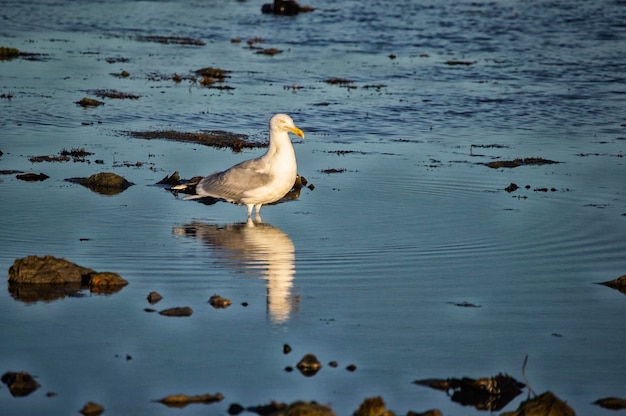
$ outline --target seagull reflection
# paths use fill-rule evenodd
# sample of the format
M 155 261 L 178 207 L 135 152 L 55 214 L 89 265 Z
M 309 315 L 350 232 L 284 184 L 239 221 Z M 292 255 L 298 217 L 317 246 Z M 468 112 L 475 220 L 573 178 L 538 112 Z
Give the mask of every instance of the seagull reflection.
M 240 223 L 221 225 L 194 222 L 173 228 L 175 233 L 199 238 L 205 245 L 211 248 L 215 256 L 228 262 L 230 267 L 252 273 L 260 273 L 263 278 L 267 280 L 267 307 L 270 319 L 275 323 L 284 323 L 289 317 L 290 313 L 296 309 L 297 300 L 291 293 L 295 271 L 295 249 L 293 243 L 286 233 L 275 227 L 265 223 L 249 220 L 245 223 Z

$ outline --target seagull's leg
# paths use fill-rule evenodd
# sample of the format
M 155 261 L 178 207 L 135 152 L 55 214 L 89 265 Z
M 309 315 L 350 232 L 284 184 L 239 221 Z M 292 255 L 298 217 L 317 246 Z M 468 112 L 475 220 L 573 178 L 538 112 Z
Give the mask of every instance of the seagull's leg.
M 258 222 L 262 222 L 261 215 L 260 217 L 260 212 L 262 204 L 257 204 L 256 207 L 256 221 Z
M 247 210 L 247 215 L 248 219 L 250 219 L 252 215 L 252 211 L 254 206 L 254 204 L 246 204 Z M 258 216 L 258 211 L 257 214 Z

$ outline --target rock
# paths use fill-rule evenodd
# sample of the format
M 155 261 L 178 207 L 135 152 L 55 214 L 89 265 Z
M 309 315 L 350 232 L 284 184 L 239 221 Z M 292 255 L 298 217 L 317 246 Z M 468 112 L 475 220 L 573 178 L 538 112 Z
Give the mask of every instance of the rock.
M 8 278 L 9 282 L 17 283 L 36 284 L 53 284 L 76 283 L 81 283 L 85 277 L 97 272 L 92 269 L 80 266 L 63 258 L 58 258 L 48 255 L 41 257 L 33 255 L 24 258 L 15 260 L 13 264 L 8 271 Z
M 99 415 L 105 411 L 104 407 L 94 402 L 87 402 L 80 411 L 80 413 L 86 416 L 95 416 Z
M 104 102 L 99 101 L 95 99 L 85 97 L 80 100 L 74 103 L 76 104 L 83 107 L 83 108 L 87 108 L 91 107 L 94 108 L 104 104 Z
M 207 394 L 201 395 L 189 396 L 185 394 L 180 394 L 170 395 L 157 401 L 169 407 L 183 408 L 190 404 L 195 403 L 199 403 L 208 404 L 221 401 L 224 397 L 220 392 L 215 394 Z
M 230 405 L 227 411 L 229 415 L 237 415 L 245 411 L 245 408 L 237 403 L 234 403 Z
M 16 175 L 16 178 L 20 180 L 27 181 L 43 181 L 49 178 L 49 176 L 43 173 L 36 174 L 32 173 L 28 173 L 24 174 L 20 174 Z
M 322 367 L 322 365 L 314 354 L 306 354 L 300 361 L 297 365 L 297 367 L 302 374 L 308 377 L 315 375 Z
M 285 408 L 278 411 L 279 412 L 272 413 L 272 416 L 335 416 L 335 413 L 330 407 L 313 402 L 298 401 L 291 404 Z
M 22 371 L 20 372 L 7 372 L 1 377 L 1 381 L 6 384 L 9 389 L 12 396 L 17 397 L 23 397 L 28 395 L 40 387 L 40 386 L 29 373 Z
M 102 172 L 90 176 L 86 178 L 70 178 L 65 180 L 67 181 L 80 184 L 99 194 L 112 196 L 121 193 L 133 184 L 121 176 L 111 172 Z
M 292 350 L 292 349 L 290 345 L 285 343 L 283 346 L 283 353 L 285 354 L 289 354 Z
M 312 7 L 308 6 L 301 6 L 294 0 L 274 0 L 274 2 L 272 3 L 263 4 L 261 11 L 265 14 L 271 14 L 289 16 L 294 16 L 302 12 L 310 12 L 316 9 Z
M 149 293 L 149 294 L 147 297 L 148 302 L 153 305 L 157 303 L 164 298 L 157 292 L 153 291 Z
M 381 397 L 372 397 L 364 400 L 359 407 L 353 414 L 353 416 L 395 416 L 394 413 L 386 409 L 385 403 Z
M 101 291 L 106 292 L 108 288 L 114 287 L 125 286 L 129 282 L 122 278 L 119 274 L 111 272 L 95 272 L 89 274 L 89 285 L 92 291 L 96 292 Z
M 626 294 L 626 275 L 624 275 L 620 277 L 612 280 L 600 283 L 599 284 L 615 289 L 621 292 Z
M 624 399 L 613 397 L 608 397 L 599 399 L 592 403 L 608 409 L 617 410 L 626 409 L 626 399 Z
M 407 416 L 443 416 L 443 414 L 440 410 L 436 409 L 432 409 L 421 413 L 419 413 L 411 411 L 407 412 Z
M 171 308 L 160 311 L 159 314 L 165 316 L 182 317 L 186 317 L 191 316 L 193 312 L 192 308 L 188 307 L 173 307 L 175 308 Z
M 500 416 L 575 416 L 575 413 L 571 407 L 557 397 L 552 392 L 548 391 L 539 396 L 523 402 L 519 405 L 518 409 L 512 412 L 506 412 L 501 414 Z
M 232 304 L 231 300 L 222 297 L 216 294 L 209 299 L 209 303 L 215 308 L 217 309 L 222 308 L 226 308 Z

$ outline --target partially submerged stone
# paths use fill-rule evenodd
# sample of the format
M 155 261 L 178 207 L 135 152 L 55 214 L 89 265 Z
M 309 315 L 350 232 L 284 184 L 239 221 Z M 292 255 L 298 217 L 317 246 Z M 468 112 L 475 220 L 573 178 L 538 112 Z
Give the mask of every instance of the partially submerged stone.
M 28 395 L 40 387 L 40 386 L 29 373 L 23 371 L 19 372 L 6 372 L 1 378 L 2 382 L 7 385 L 12 396 L 17 397 L 23 397 Z
M 598 283 L 600 284 L 617 290 L 625 294 L 626 294 L 626 275 L 624 275 L 620 277 L 609 281 Z
M 82 185 L 97 193 L 104 195 L 115 195 L 121 193 L 133 184 L 121 176 L 111 172 L 102 172 L 90 176 L 86 178 L 70 178 L 65 180 L 73 183 L 77 183 Z
M 297 401 L 273 413 L 272 416 L 335 416 L 335 412 L 330 407 L 314 402 Z M 385 416 L 381 414 L 375 416 Z
M 111 294 L 120 290 L 129 283 L 115 272 L 97 272 L 90 268 L 80 266 L 65 259 L 52 256 L 37 256 L 33 255 L 20 259 L 16 259 L 8 271 L 9 291 L 14 298 L 27 302 L 48 301 L 59 299 L 68 296 L 80 296 L 80 290 L 89 289 L 92 293 Z
M 43 181 L 49 178 L 49 176 L 43 173 L 36 174 L 34 173 L 27 173 L 23 174 L 19 174 L 15 177 L 20 180 L 27 181 Z
M 159 312 L 159 314 L 164 316 L 179 317 L 186 317 L 191 316 L 193 312 L 192 308 L 188 307 L 174 307 L 172 308 L 166 309 Z
M 302 374 L 308 377 L 315 375 L 323 366 L 314 354 L 306 354 L 300 361 L 297 365 L 297 367 Z
M 374 397 L 365 399 L 361 404 L 357 410 L 353 414 L 353 416 L 396 416 L 392 411 L 388 411 L 382 398 L 378 396 L 379 397 Z
M 525 401 L 520 404 L 517 410 L 510 412 L 504 412 L 499 416 L 532 416 L 536 415 L 547 416 L 575 416 L 574 410 L 551 392 L 547 391 L 539 396 Z
M 526 386 L 519 382 L 509 375 L 501 373 L 493 377 L 474 379 L 466 377 L 459 379 L 455 378 L 445 379 L 426 379 L 414 381 L 414 384 L 420 385 L 443 391 L 449 394 L 452 390 L 451 400 L 466 406 L 473 406 L 480 410 L 498 411 L 505 407 L 505 406 L 523 391 L 521 389 Z
M 157 401 L 169 407 L 183 408 L 190 404 L 194 403 L 209 404 L 221 401 L 224 397 L 220 392 L 215 394 L 209 394 L 189 396 L 185 394 L 180 394 L 170 395 L 163 398 Z
M 604 398 L 601 398 L 592 403 L 607 409 L 616 410 L 626 409 L 626 399 L 619 398 L 613 397 L 608 397 Z
M 149 294 L 147 297 L 148 302 L 151 304 L 155 304 L 164 298 L 157 292 L 153 291 L 149 293 Z
M 87 402 L 79 412 L 85 416 L 96 416 L 102 414 L 105 410 L 103 406 L 94 402 Z
M 232 304 L 231 300 L 222 297 L 216 294 L 209 299 L 209 303 L 215 308 L 217 309 L 222 308 L 226 308 Z
M 94 108 L 106 104 L 103 102 L 92 98 L 86 97 L 85 97 L 80 100 L 74 103 L 84 108 Z

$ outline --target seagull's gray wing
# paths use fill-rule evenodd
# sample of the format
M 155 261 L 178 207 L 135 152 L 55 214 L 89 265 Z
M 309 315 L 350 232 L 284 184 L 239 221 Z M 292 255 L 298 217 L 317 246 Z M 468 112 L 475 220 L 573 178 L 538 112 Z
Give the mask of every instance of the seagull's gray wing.
M 253 159 L 238 164 L 225 171 L 215 173 L 206 177 L 199 182 L 196 189 L 197 195 L 206 195 L 224 199 L 230 202 L 239 202 L 245 195 L 248 191 L 265 186 L 271 181 L 272 176 L 267 173 L 266 162 L 261 159 Z

